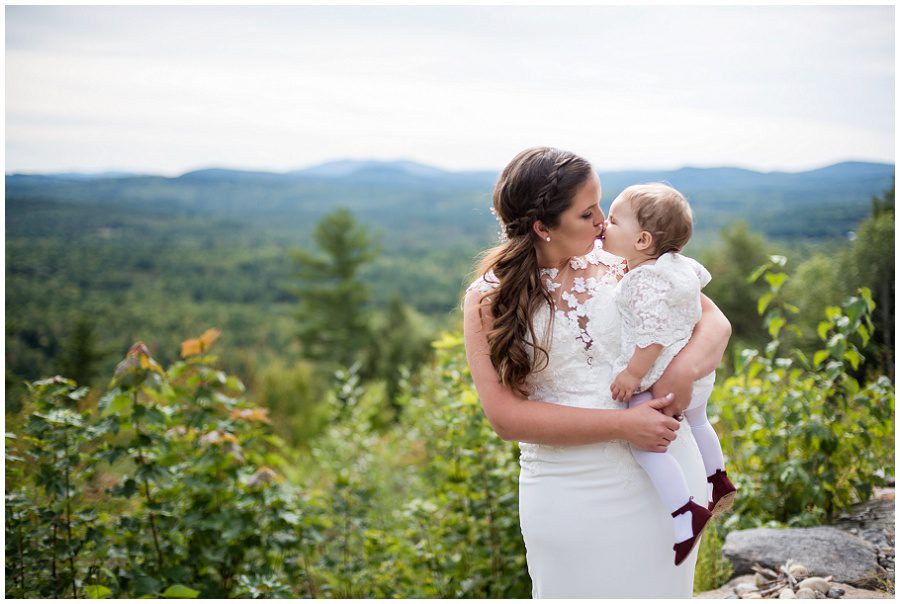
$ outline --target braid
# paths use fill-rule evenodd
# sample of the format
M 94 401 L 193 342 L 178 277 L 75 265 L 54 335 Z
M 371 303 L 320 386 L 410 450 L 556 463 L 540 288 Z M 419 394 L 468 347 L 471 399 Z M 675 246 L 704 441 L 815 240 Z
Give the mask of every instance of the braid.
M 550 212 L 548 207 L 550 203 L 557 195 L 559 187 L 560 173 L 562 168 L 574 159 L 574 156 L 563 156 L 555 161 L 547 177 L 546 182 L 537 195 L 534 205 L 526 211 L 525 215 L 506 224 L 505 233 L 510 238 L 526 235 L 530 232 L 532 224 L 538 220 L 545 220 Z
M 573 156 L 563 156 L 555 161 L 551 170 L 547 177 L 547 181 L 538 194 L 535 206 L 529 213 L 537 214 L 541 217 L 546 216 L 549 201 L 555 198 L 557 194 L 559 186 L 560 172 L 563 167 L 573 159 Z
M 483 275 L 493 271 L 496 287 L 482 295 L 479 305 L 490 305 L 492 324 L 486 333 L 492 363 L 502 384 L 523 395 L 527 395 L 526 379 L 531 373 L 545 368 L 550 358 L 535 331 L 533 317 L 540 308 L 553 305 L 552 298 L 541 283 L 533 230 L 534 223 L 539 220 L 550 229 L 559 225 L 561 214 L 571 205 L 574 194 L 593 172 L 589 162 L 573 154 L 548 147 L 537 147 L 520 152 L 503 170 L 494 189 L 493 208 L 506 240 L 486 253 L 477 270 Z

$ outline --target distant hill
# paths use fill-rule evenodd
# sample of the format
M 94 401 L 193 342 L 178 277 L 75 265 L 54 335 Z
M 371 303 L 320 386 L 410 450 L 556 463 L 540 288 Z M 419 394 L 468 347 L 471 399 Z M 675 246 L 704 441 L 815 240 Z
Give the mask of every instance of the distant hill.
M 138 339 L 173 361 L 184 338 L 213 326 L 222 328 L 235 362 L 247 362 L 258 350 L 279 355 L 295 346 L 295 267 L 292 250 L 313 247 L 310 235 L 321 217 L 339 206 L 349 208 L 377 242 L 382 252 L 360 274 L 371 291 L 373 308 L 385 309 L 397 298 L 413 306 L 437 326 L 451 323 L 479 253 L 497 241 L 498 226 L 489 209 L 497 172 L 454 172 L 406 161 L 386 162 L 347 160 L 281 173 L 211 167 L 172 177 L 142 174 L 12 174 L 6 176 L 6 234 L 7 384 L 53 374 L 80 317 L 96 322 L 99 345 L 119 352 L 106 354 L 110 372 L 121 353 Z M 759 172 L 731 167 L 658 170 L 601 171 L 604 211 L 624 187 L 636 183 L 663 179 L 682 190 L 692 202 L 697 223 L 692 245 L 704 247 L 714 242 L 723 226 L 743 218 L 753 230 L 787 244 L 831 244 L 840 240 L 871 212 L 871 198 L 894 186 L 894 165 L 850 162 L 804 172 Z
M 144 211 L 173 216 L 199 216 L 234 221 L 285 233 L 292 239 L 304 235 L 321 216 L 337 206 L 348 207 L 369 224 L 393 234 L 386 245 L 433 246 L 438 241 L 450 241 L 463 245 L 482 245 L 496 235 L 496 225 L 489 211 L 496 172 L 454 172 L 410 161 L 342 160 L 284 173 L 213 168 L 192 171 L 173 178 L 149 175 L 12 174 L 5 177 L 8 204 L 40 200 L 67 203 L 108 204 L 127 211 Z M 804 172 L 760 172 L 732 167 L 704 168 L 686 167 L 674 170 L 599 171 L 603 188 L 603 209 L 627 185 L 651 181 L 666 181 L 685 193 L 694 206 L 698 233 L 710 233 L 737 219 L 747 219 L 754 228 L 773 238 L 819 239 L 842 236 L 868 214 L 871 198 L 894 186 L 894 166 L 888 163 L 846 162 Z
M 339 160 L 311 167 L 306 169 L 294 171 L 291 175 L 333 178 L 350 177 L 362 174 L 377 172 L 400 175 L 401 174 L 430 178 L 444 178 L 451 172 L 423 164 L 405 160 L 389 161 L 363 160 Z
M 880 185 L 893 176 L 894 164 L 867 162 L 843 162 L 813 170 L 796 172 L 775 171 L 761 172 L 735 167 L 721 167 L 707 168 L 685 167 L 674 170 L 646 170 L 600 171 L 601 180 L 606 188 L 618 191 L 630 184 L 659 180 L 688 189 L 732 188 L 745 189 L 816 187 L 828 183 L 856 185 L 866 182 Z M 419 183 L 430 180 L 448 182 L 494 181 L 499 173 L 492 171 L 473 171 L 455 172 L 407 160 L 386 161 L 372 160 L 338 160 L 306 168 L 285 172 L 252 171 L 220 168 L 209 168 L 190 171 L 169 180 L 215 182 L 250 181 L 280 183 L 319 179 L 329 180 L 344 179 L 355 181 L 377 180 L 384 183 L 408 183 L 412 176 Z M 90 173 L 66 172 L 29 174 L 15 173 L 6 175 L 7 193 L 11 186 L 36 186 L 77 182 L 134 178 L 161 178 L 165 177 L 129 172 L 112 172 Z

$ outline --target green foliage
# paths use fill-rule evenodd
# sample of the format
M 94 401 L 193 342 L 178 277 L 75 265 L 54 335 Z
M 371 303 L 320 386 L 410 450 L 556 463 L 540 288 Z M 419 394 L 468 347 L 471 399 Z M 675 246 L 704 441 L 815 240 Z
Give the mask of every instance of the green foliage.
M 704 289 L 704 293 L 709 296 L 729 319 L 732 326 L 734 340 L 755 344 L 765 341 L 765 330 L 760 328 L 756 310 L 750 301 L 756 300 L 766 292 L 764 283 L 748 282 L 747 277 L 753 270 L 767 260 L 766 242 L 761 235 L 751 232 L 745 222 L 738 222 L 722 230 L 719 242 L 700 257 L 702 261 L 713 276 L 712 280 Z
M 731 564 L 722 552 L 723 540 L 718 523 L 710 522 L 703 533 L 698 549 L 697 565 L 695 570 L 693 590 L 695 594 L 719 588 L 730 579 L 733 569 Z
M 375 258 L 377 254 L 368 232 L 346 208 L 340 208 L 322 218 L 315 228 L 313 238 L 320 251 L 319 255 L 302 249 L 294 251 L 294 259 L 300 284 L 292 291 L 301 299 L 297 315 L 299 322 L 298 334 L 304 346 L 303 352 L 308 358 L 342 367 L 350 366 L 359 356 L 360 342 L 369 343 L 369 325 L 364 309 L 368 301 L 368 288 L 358 278 L 359 271 L 367 263 Z
M 517 515 L 517 453 L 514 445 L 498 439 L 484 417 L 468 375 L 460 336 L 445 335 L 436 345 L 436 367 L 422 369 L 417 385 L 402 379 L 398 401 L 403 413 L 386 431 L 378 432 L 381 393 L 376 390 L 363 391 L 356 371 L 343 372 L 329 404 L 334 414 L 327 430 L 311 444 L 313 457 L 301 471 L 311 483 L 310 501 L 320 512 L 318 548 L 315 557 L 321 567 L 319 593 L 334 597 L 408 597 L 413 598 L 528 597 L 530 589 Z
M 374 337 L 365 361 L 366 373 L 384 381 L 386 401 L 394 418 L 401 412 L 400 391 L 404 378 L 412 373 L 431 356 L 432 329 L 415 310 L 396 297 L 390 301 L 387 309 L 373 324 Z
M 97 372 L 96 366 L 102 355 L 98 349 L 95 330 L 95 323 L 86 316 L 78 319 L 63 351 L 61 362 L 62 372 L 79 384 L 90 385 Z
M 843 264 L 846 268 L 844 275 L 852 291 L 860 287 L 868 287 L 877 303 L 873 316 L 875 327 L 873 334 L 874 346 L 873 352 L 878 356 L 879 365 L 892 371 L 894 354 L 895 310 L 895 232 L 894 190 L 890 189 L 880 198 L 873 198 L 873 214 L 859 226 L 853 245 L 847 253 Z
M 418 395 L 413 395 L 400 429 L 408 431 L 409 437 L 423 452 L 425 491 L 407 504 L 405 510 L 415 529 L 411 537 L 419 544 L 432 572 L 422 575 L 433 596 L 461 598 L 479 597 L 500 598 L 524 598 L 530 596 L 530 582 L 525 564 L 525 554 L 518 523 L 517 504 L 518 453 L 516 444 L 499 440 L 485 418 L 469 375 L 460 335 L 445 334 L 436 344 L 438 371 L 428 373 Z
M 327 420 L 327 411 L 322 403 L 328 388 L 327 382 L 317 371 L 313 363 L 300 359 L 289 364 L 285 359 L 276 357 L 267 360 L 261 365 L 255 364 L 252 373 L 254 380 L 252 387 L 262 405 L 270 410 L 274 432 L 292 446 L 306 445 L 310 439 L 321 431 Z
M 880 375 L 860 384 L 853 374 L 861 362 L 872 333 L 871 314 L 875 306 L 868 289 L 863 289 L 840 306 L 826 307 L 825 318 L 818 327 L 821 349 L 810 358 L 795 348 L 784 352 L 783 336 L 797 329 L 789 322 L 798 310 L 790 304 L 773 302 L 788 277 L 780 271 L 785 259 L 776 256 L 752 275 L 752 279 L 765 278 L 770 290 L 760 298 L 759 309 L 771 339 L 762 352 L 745 348 L 735 358 L 736 375 L 717 388 L 714 395 L 720 427 L 727 436 L 722 440 L 730 472 L 741 490 L 728 526 L 758 526 L 773 522 L 804 526 L 831 519 L 854 502 L 870 497 L 873 486 L 884 484 L 885 473 L 892 473 L 894 396 L 891 381 Z
M 328 427 L 309 443 L 309 455 L 293 455 L 270 429 L 268 410 L 246 400 L 242 383 L 218 369 L 209 351 L 219 332 L 211 331 L 182 345 L 183 359 L 163 368 L 141 343 L 132 347 L 95 405 L 86 403 L 88 390 L 60 377 L 33 383 L 20 433 L 7 435 L 6 560 L 8 597 L 492 597 L 527 597 L 530 587 L 518 525 L 516 499 L 517 453 L 515 445 L 498 439 L 485 419 L 469 379 L 460 336 L 446 336 L 438 343 L 435 367 L 423 367 L 414 378 L 402 377 L 397 388 L 398 422 L 382 423 L 384 390 L 376 385 L 364 387 L 356 366 L 340 372 L 323 405 Z
M 844 298 L 850 291 L 845 278 L 841 278 L 839 267 L 840 257 L 817 253 L 799 265 L 782 290 L 784 299 L 788 300 L 800 310 L 793 315 L 792 322 L 803 332 L 793 340 L 797 347 L 806 354 L 813 354 L 818 348 L 820 341 L 816 329 L 827 307 Z
M 259 583 L 252 574 L 278 568 L 289 581 L 297 566 L 284 558 L 285 551 L 302 537 L 292 531 L 301 516 L 302 501 L 295 488 L 281 483 L 276 468 L 283 464 L 279 441 L 269 433 L 267 412 L 241 398 L 241 382 L 212 367 L 214 360 L 203 348 L 165 370 L 137 343 L 118 366 L 115 377 L 95 408 L 78 411 L 77 404 L 88 391 L 61 377 L 32 383 L 29 409 L 21 437 L 11 436 L 13 456 L 7 458 L 6 593 L 8 597 L 139 597 L 144 595 L 170 597 L 237 597 Z M 28 482 L 26 468 L 37 468 Z

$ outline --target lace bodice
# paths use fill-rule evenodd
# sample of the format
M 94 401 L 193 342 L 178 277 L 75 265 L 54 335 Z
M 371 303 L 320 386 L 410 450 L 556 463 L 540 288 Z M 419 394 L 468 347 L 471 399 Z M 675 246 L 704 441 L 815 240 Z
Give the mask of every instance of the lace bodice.
M 620 258 L 602 250 L 599 241 L 593 251 L 586 256 L 574 258 L 562 269 L 541 269 L 541 280 L 553 300 L 553 308 L 543 307 L 533 317 L 535 332 L 549 357 L 545 366 L 539 352 L 537 367 L 526 380 L 530 399 L 556 404 L 586 408 L 623 409 L 628 405 L 611 399 L 610 386 L 613 377 L 612 364 L 621 350 L 619 320 L 615 309 L 614 294 L 617 283 L 624 273 L 625 265 Z M 620 478 L 628 483 L 641 473 L 625 441 L 607 441 L 593 445 L 594 454 L 617 467 Z M 520 464 L 524 472 L 532 474 L 556 455 L 568 448 L 520 442 Z M 491 272 L 470 285 L 485 294 L 498 284 Z
M 614 376 L 626 367 L 636 346 L 643 348 L 653 344 L 661 344 L 663 348 L 658 358 L 641 382 L 640 390 L 646 390 L 657 381 L 673 358 L 687 343 L 694 327 L 701 315 L 700 302 L 700 291 L 711 279 L 709 272 L 699 263 L 688 257 L 675 253 L 667 253 L 659 257 L 655 264 L 639 266 L 625 275 L 615 289 L 615 302 L 622 321 L 622 348 L 613 365 Z
M 545 365 L 543 355 L 538 351 L 536 367 L 526 381 L 530 399 L 580 407 L 603 408 L 623 408 L 622 404 L 613 401 L 609 391 L 612 364 L 620 352 L 619 324 L 614 305 L 614 293 L 617 281 L 625 272 L 621 259 L 602 250 L 599 241 L 593 251 L 585 256 L 573 258 L 564 269 L 550 268 L 541 269 L 541 280 L 554 301 L 554 309 L 543 305 L 532 319 L 539 345 L 547 351 L 549 357 Z M 497 285 L 491 272 L 472 283 L 469 289 L 478 288 L 483 294 Z M 529 354 L 534 362 L 535 350 L 529 346 Z

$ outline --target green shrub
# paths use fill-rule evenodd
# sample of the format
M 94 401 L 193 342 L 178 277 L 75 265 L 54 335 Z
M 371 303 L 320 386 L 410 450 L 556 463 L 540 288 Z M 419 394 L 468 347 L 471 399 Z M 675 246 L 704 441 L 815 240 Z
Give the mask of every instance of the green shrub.
M 87 390 L 59 376 L 31 384 L 30 412 L 19 435 L 7 434 L 13 454 L 7 467 L 6 594 L 12 597 L 99 597 L 180 596 L 228 597 L 257 593 L 292 595 L 285 581 L 301 574 L 296 562 L 284 555 L 297 549 L 304 536 L 298 529 L 303 504 L 294 487 L 279 482 L 280 442 L 269 432 L 267 412 L 241 398 L 242 384 L 211 366 L 215 359 L 205 351 L 219 334 L 212 331 L 185 343 L 184 359 L 165 370 L 152 359 L 143 343 L 132 347 L 96 409 L 77 410 Z M 282 582 L 271 581 L 277 573 Z
M 773 302 L 786 279 L 781 256 L 773 258 L 750 278 L 765 277 L 770 287 L 757 306 L 771 339 L 763 351 L 744 349 L 735 358 L 736 374 L 718 387 L 713 395 L 728 469 L 740 490 L 728 527 L 760 526 L 772 523 L 805 526 L 829 521 L 853 502 L 870 498 L 874 486 L 885 484 L 885 474 L 893 474 L 894 438 L 893 420 L 894 402 L 893 384 L 884 376 L 867 377 L 861 384 L 853 375 L 860 365 L 872 331 L 871 313 L 874 307 L 869 291 L 864 288 L 841 307 L 827 307 L 825 320 L 818 325 L 818 335 L 824 347 L 809 358 L 797 349 L 782 351 L 781 335 L 797 329 L 788 321 L 798 310 L 789 304 Z
M 731 564 L 722 552 L 723 540 L 718 523 L 710 522 L 704 531 L 698 549 L 697 565 L 695 570 L 693 590 L 695 594 L 715 589 L 722 586 L 731 576 L 733 569 Z

